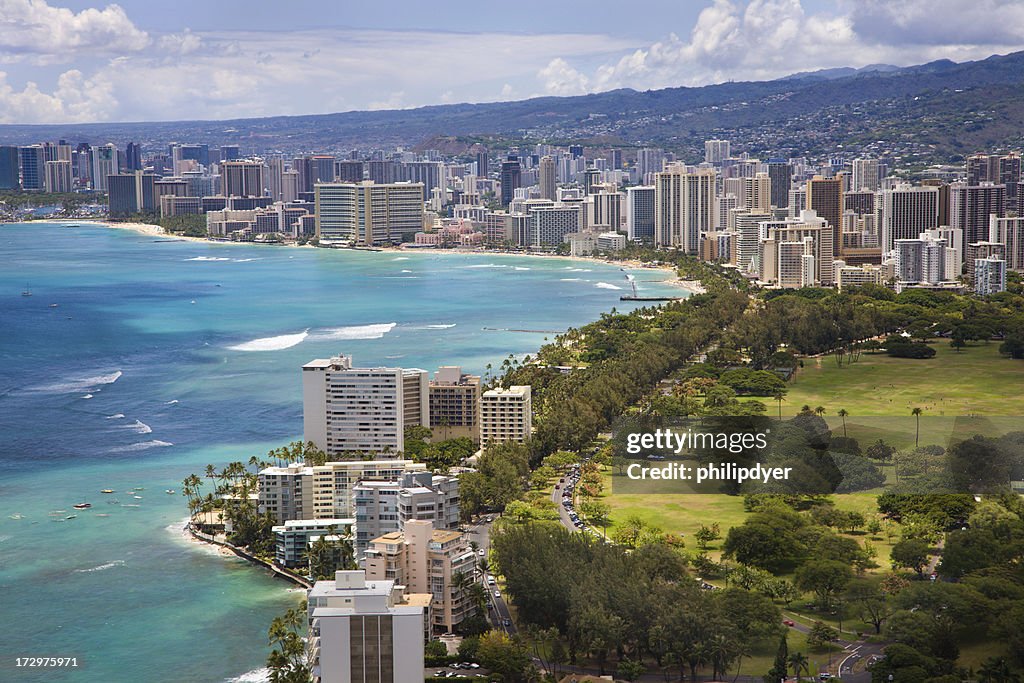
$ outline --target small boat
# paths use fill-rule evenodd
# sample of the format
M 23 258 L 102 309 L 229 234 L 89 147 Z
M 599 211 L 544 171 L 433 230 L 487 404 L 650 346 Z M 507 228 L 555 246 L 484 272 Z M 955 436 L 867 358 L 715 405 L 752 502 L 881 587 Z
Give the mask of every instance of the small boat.
M 195 300 L 191 300 L 190 304 L 195 305 L 196 303 L 196 301 Z
M 18 513 L 14 513 L 16 514 L 9 515 L 9 519 L 16 520 L 18 520 L 23 519 L 23 515 L 22 515 Z
M 112 489 L 105 489 L 101 490 L 101 493 L 106 494 L 110 494 L 114 493 L 114 490 Z
M 91 508 L 93 504 L 86 502 L 81 502 L 83 503 L 74 504 L 72 507 L 77 510 L 82 510 Z
M 134 488 L 135 491 L 141 491 L 145 490 L 144 487 L 140 486 Z
M 101 517 L 108 517 L 111 516 L 107 513 L 99 513 L 94 516 Z
M 136 508 L 140 507 L 140 505 L 136 504 L 122 504 L 121 507 L 128 508 Z
M 51 308 L 57 308 L 59 305 L 56 303 L 52 303 L 48 306 Z
M 31 297 L 32 293 L 28 285 L 26 283 L 26 287 L 21 294 L 24 297 Z
M 134 495 L 133 498 L 136 499 L 140 499 L 144 498 L 142 496 Z
M 176 493 L 175 490 L 171 489 L 168 489 L 164 492 L 170 495 L 174 495 Z
M 64 519 L 67 520 L 75 519 L 77 516 L 73 514 L 65 517 Z

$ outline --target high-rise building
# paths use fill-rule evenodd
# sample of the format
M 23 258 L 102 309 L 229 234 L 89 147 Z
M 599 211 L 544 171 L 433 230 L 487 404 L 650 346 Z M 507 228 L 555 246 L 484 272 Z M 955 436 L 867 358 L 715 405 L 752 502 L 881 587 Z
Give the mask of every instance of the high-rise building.
M 507 389 L 499 388 L 486 391 L 481 398 L 481 443 L 485 445 L 491 443 L 499 443 L 508 441 L 525 442 L 532 434 L 532 399 L 530 386 L 512 386 Z
M 689 254 L 698 254 L 701 234 L 715 230 L 715 205 L 716 175 L 714 169 L 702 169 L 690 174 L 683 164 L 673 164 L 655 176 L 655 240 L 659 247 L 676 247 Z
M 1005 291 L 1006 287 L 1006 260 L 990 257 L 974 260 L 974 292 L 981 297 Z
M 240 159 L 240 149 L 238 145 L 222 145 L 220 148 L 220 162 L 234 161 Z
M 993 214 L 1002 218 L 1005 214 L 1005 186 L 988 183 L 972 186 L 957 183 L 950 186 L 950 226 L 963 229 L 965 242 L 970 243 L 988 240 L 989 218 Z
M 1019 154 L 1015 153 L 1000 157 L 998 164 L 998 175 L 994 182 L 1005 186 L 1005 210 L 1016 210 L 1018 199 L 1018 186 L 1022 178 L 1021 171 L 1021 158 Z
M 755 274 L 760 273 L 760 245 L 762 238 L 767 237 L 761 224 L 772 220 L 772 215 L 767 212 L 754 212 L 735 209 L 732 214 L 731 221 L 734 225 L 735 233 L 735 253 L 736 263 L 742 271 Z
M 823 218 L 833 231 L 833 240 L 832 245 L 835 250 L 834 255 L 840 253 L 842 242 L 842 225 L 841 220 L 843 211 L 842 182 L 841 178 L 825 178 L 821 176 L 814 176 L 807 184 L 806 194 L 807 200 L 806 208 L 816 212 L 819 218 Z
M 637 173 L 637 182 L 642 183 L 648 182 L 647 177 L 655 173 L 659 173 L 663 170 L 664 164 L 664 154 L 663 149 L 643 148 L 637 151 L 636 163 Z
M 364 165 L 362 161 L 358 160 L 338 160 L 335 164 L 335 176 L 338 182 L 345 183 L 358 183 L 363 181 L 364 177 Z
M 783 221 L 762 222 L 762 229 L 765 235 L 761 242 L 759 259 L 761 280 L 784 287 L 798 287 L 816 285 L 832 285 L 834 276 L 834 248 L 832 244 L 833 231 L 827 223 L 812 210 L 803 210 L 798 218 L 788 218 Z
M 362 556 L 372 540 L 384 534 L 403 531 L 407 523 L 413 520 L 420 520 L 432 525 L 436 529 L 457 529 L 460 523 L 459 490 L 459 478 L 412 471 L 404 473 L 400 479 L 391 481 L 365 480 L 352 487 L 353 503 L 356 523 L 355 548 L 357 558 Z
M 967 282 L 973 286 L 976 281 L 976 265 L 979 260 L 989 259 L 1006 260 L 1006 247 L 1002 244 L 986 240 L 967 244 L 965 249 L 964 270 L 964 276 Z
M 315 185 L 315 209 L 318 239 L 325 244 L 339 244 L 350 243 L 370 246 L 388 244 L 400 241 L 406 236 L 422 230 L 424 217 L 423 186 L 416 183 L 375 184 L 372 180 L 356 184 L 331 183 Z
M 635 241 L 653 241 L 655 233 L 655 186 L 633 186 L 626 189 L 626 227 L 628 239 Z
M 118 156 L 118 151 L 113 143 L 92 148 L 91 176 L 94 190 L 101 191 L 107 191 L 107 178 L 112 175 L 119 175 Z
M 875 211 L 876 195 L 875 191 L 860 190 L 858 191 L 845 192 L 843 195 L 843 202 L 844 212 L 848 211 L 852 211 L 857 215 L 874 215 Z
M 301 464 L 293 464 L 284 466 L 268 467 L 258 472 L 259 505 L 258 510 L 260 514 L 271 514 L 277 524 L 283 524 L 291 520 L 308 520 L 314 517 L 312 489 L 313 480 L 312 469 Z
M 424 201 L 430 199 L 434 190 L 438 188 L 444 189 L 444 166 L 441 162 L 428 161 L 407 162 L 402 165 L 401 180 L 406 182 L 422 184 L 422 188 Z
M 768 212 L 771 208 L 771 198 L 772 194 L 770 176 L 766 173 L 757 173 L 753 176 L 742 178 L 744 189 L 745 206 L 746 210 L 754 212 Z
M 515 190 L 521 186 L 521 166 L 518 158 L 514 156 L 510 156 L 507 160 L 502 163 L 500 180 L 501 184 L 501 201 L 502 205 L 507 207 L 515 197 Z
M 1007 270 L 1024 271 L 1024 217 L 1020 216 L 1016 217 L 1002 218 L 995 216 L 990 216 L 990 222 L 989 241 L 1005 245 L 1005 257 Z
M 422 683 L 424 672 L 425 619 L 429 613 L 430 595 L 405 593 L 395 580 L 368 580 L 363 570 L 336 572 L 334 581 L 317 581 L 309 593 L 307 602 L 309 629 L 307 648 L 312 664 L 313 680 L 317 683 Z
M 480 435 L 480 376 L 464 374 L 459 366 L 445 366 L 438 369 L 428 386 L 430 427 L 435 436 L 443 440 L 462 437 L 478 440 Z
M 485 148 L 476 153 L 477 174 L 480 178 L 487 179 L 489 176 L 489 151 Z
M 545 199 L 555 200 L 557 187 L 555 164 L 553 157 L 549 156 L 543 156 L 540 160 L 538 169 L 540 192 L 540 197 Z
M 947 260 L 946 255 L 947 246 L 945 240 L 932 237 L 925 233 L 914 239 L 895 239 L 894 250 L 896 261 L 896 277 L 899 288 L 908 285 L 934 285 L 953 280 L 952 274 L 947 274 L 946 269 Z
M 893 188 L 880 191 L 876 199 L 876 224 L 880 237 L 880 246 L 883 253 L 887 253 L 893 249 L 896 239 L 916 239 L 921 233 L 938 226 L 938 211 L 939 191 L 937 187 L 917 186 L 900 184 Z
M 406 427 L 418 425 L 429 428 L 429 404 L 427 374 L 424 370 L 380 367 L 374 368 L 353 368 L 351 357 L 340 356 L 329 359 L 316 359 L 303 366 L 303 411 L 304 439 L 314 443 L 329 456 L 341 456 L 352 453 L 371 454 L 389 454 L 396 458 L 404 449 L 404 431 Z
M 705 162 L 712 164 L 720 164 L 726 159 L 731 158 L 730 146 L 730 142 L 726 140 L 711 139 L 705 141 Z
M 143 170 L 141 151 L 141 146 L 137 143 L 133 142 L 129 142 L 126 147 L 125 154 L 125 170 L 130 171 Z
M 853 160 L 852 165 L 852 179 L 850 183 L 850 191 L 860 191 L 864 190 L 875 191 L 879 189 L 880 179 L 880 172 L 878 159 L 870 158 L 858 158 Z
M 429 521 L 411 520 L 405 524 L 403 531 L 389 533 L 374 539 L 366 553 L 366 575 L 369 580 L 393 579 L 411 592 L 432 594 L 433 634 L 451 633 L 465 619 L 476 612 L 468 591 L 457 580 L 458 574 L 473 575 L 476 563 L 476 553 L 471 549 L 465 536 L 458 531 L 434 529 Z
M 787 208 L 789 205 L 789 193 L 791 186 L 793 168 L 785 159 L 769 159 L 765 166 L 770 179 L 771 193 L 771 205 L 780 208 Z
M 264 172 L 265 168 L 262 161 L 227 161 L 220 164 L 221 182 L 221 193 L 227 197 L 261 197 L 265 195 Z
M 335 164 L 336 160 L 334 155 L 319 155 L 308 155 L 294 159 L 292 165 L 292 169 L 298 172 L 298 193 L 312 192 L 317 183 L 335 183 Z M 396 174 L 385 182 L 394 182 L 401 179 Z
M 531 238 L 530 245 L 537 247 L 555 247 L 562 244 L 566 235 L 581 231 L 583 227 L 583 212 L 581 203 L 573 204 L 557 204 L 553 206 L 543 206 L 531 210 Z
M 11 146 L 0 146 L 0 190 L 12 190 L 20 188 L 19 169 L 19 152 L 17 147 Z
M 45 162 L 44 149 L 42 145 L 32 145 L 19 148 L 19 155 L 21 178 L 21 188 L 26 191 L 40 190 L 44 189 L 45 173 Z
M 46 161 L 44 165 L 45 169 L 44 188 L 47 192 L 67 193 L 72 191 L 72 168 L 70 160 L 54 160 L 50 161 Z

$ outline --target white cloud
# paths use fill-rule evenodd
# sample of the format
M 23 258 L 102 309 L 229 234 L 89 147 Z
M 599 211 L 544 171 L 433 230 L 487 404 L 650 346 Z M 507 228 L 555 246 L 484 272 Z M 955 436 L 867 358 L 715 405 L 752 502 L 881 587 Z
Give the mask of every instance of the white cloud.
M 543 83 L 546 94 L 559 96 L 583 94 L 588 91 L 589 79 L 577 70 L 569 65 L 565 60 L 560 57 L 552 60 L 542 69 L 538 73 L 538 77 Z
M 102 9 L 90 8 L 76 13 L 70 9 L 50 6 L 45 0 L 0 0 L 0 54 L 6 62 L 26 58 L 44 62 L 66 62 L 84 54 L 117 54 L 141 50 L 151 42 L 148 34 L 136 27 L 121 7 L 113 4 Z
M 101 121 L 107 119 L 112 108 L 117 104 L 112 92 L 111 84 L 100 79 L 86 79 L 79 70 L 69 70 L 60 75 L 56 87 L 52 93 L 41 92 L 36 83 L 28 82 L 22 90 L 16 90 L 7 83 L 7 74 L 0 71 L 0 123 L 52 123 L 72 121 Z
M 747 3 L 719 0 L 701 11 L 687 41 L 672 33 L 665 39 L 623 55 L 617 60 L 601 65 L 589 77 L 561 58 L 552 59 L 550 71 L 537 76 L 548 91 L 566 81 L 592 92 L 624 87 L 643 89 L 702 85 L 730 80 L 759 80 L 775 78 L 797 72 L 844 66 L 863 66 L 874 63 L 913 64 L 944 58 L 959 60 L 978 59 L 1024 48 L 1024 4 L 1010 0 L 981 0 L 973 6 L 954 0 L 934 0 L 847 2 L 848 13 L 807 13 L 799 0 L 751 0 Z

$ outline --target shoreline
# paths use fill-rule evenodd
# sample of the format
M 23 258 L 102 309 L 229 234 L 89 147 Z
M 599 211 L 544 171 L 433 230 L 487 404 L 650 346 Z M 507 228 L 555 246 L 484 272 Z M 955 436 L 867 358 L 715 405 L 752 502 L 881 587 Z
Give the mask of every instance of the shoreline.
M 595 256 L 577 256 L 547 253 L 498 251 L 494 250 L 455 247 L 444 249 L 390 246 L 379 248 L 379 253 L 427 253 L 436 255 L 453 254 L 556 259 L 565 261 L 599 263 L 634 270 L 650 270 L 667 272 L 675 276 L 657 283 L 683 290 L 693 296 L 707 292 L 700 282 L 680 278 L 676 269 L 670 265 L 652 265 L 633 259 L 620 260 Z M 45 222 L 60 223 L 89 223 L 103 227 L 125 230 L 152 237 L 166 237 L 176 240 L 221 245 L 254 245 L 254 242 L 239 242 L 181 235 L 167 232 L 162 226 L 144 223 L 122 223 L 99 219 L 56 219 Z M 296 247 L 300 245 L 276 243 L 268 246 L 286 246 Z M 312 245 L 302 245 L 311 248 L 319 248 Z M 364 251 L 357 248 L 351 251 Z

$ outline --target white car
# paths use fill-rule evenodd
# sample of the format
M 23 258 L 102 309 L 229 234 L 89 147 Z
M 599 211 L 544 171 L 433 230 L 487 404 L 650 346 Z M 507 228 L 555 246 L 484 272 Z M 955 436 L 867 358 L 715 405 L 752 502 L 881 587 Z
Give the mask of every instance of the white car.
M 500 591 L 496 591 L 498 590 L 494 591 L 494 597 L 496 598 L 500 598 L 501 596 Z

